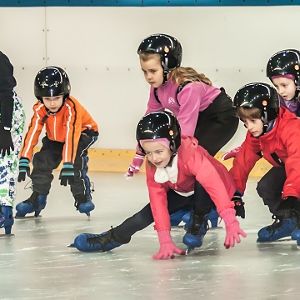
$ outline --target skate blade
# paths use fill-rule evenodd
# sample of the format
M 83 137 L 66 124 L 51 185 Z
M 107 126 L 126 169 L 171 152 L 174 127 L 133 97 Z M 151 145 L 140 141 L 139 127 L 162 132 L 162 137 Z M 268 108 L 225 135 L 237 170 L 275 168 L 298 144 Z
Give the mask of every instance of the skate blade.
M 67 245 L 67 247 L 74 248 L 76 248 L 74 244 L 74 243 Z
M 16 216 L 13 218 L 18 219 L 36 219 L 42 217 L 42 215 L 36 216 L 32 215 L 34 216 L 28 216 L 20 217 Z
M 8 238 L 16 236 L 13 234 L 0 234 L 0 238 L 2 239 L 3 238 Z
M 187 248 L 185 251 L 185 255 L 188 255 L 195 251 L 196 248 Z
M 297 242 L 296 240 L 292 240 L 291 237 L 284 237 L 286 238 L 282 238 L 278 240 L 272 241 L 266 241 L 260 242 L 262 241 L 257 241 L 257 244 L 276 244 L 289 243 L 293 243 Z

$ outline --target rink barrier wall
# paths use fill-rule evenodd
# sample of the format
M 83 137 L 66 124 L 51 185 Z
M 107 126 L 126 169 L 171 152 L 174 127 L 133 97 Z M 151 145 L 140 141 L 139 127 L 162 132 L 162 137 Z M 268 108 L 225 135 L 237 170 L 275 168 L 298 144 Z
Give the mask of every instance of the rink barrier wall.
M 0 0 L 0 7 L 46 7 L 57 6 L 74 7 L 78 6 L 85 7 L 93 6 L 114 7 L 153 7 L 166 6 L 170 7 L 181 6 L 263 6 L 298 5 L 300 4 L 300 0 Z
M 135 150 L 125 149 L 112 149 L 94 148 L 89 149 L 89 171 L 108 172 L 117 172 L 124 173 L 127 171 L 129 164 L 130 164 L 135 153 Z M 250 174 L 251 177 L 261 177 L 269 170 L 271 166 L 268 162 L 261 158 L 256 164 Z M 226 161 L 222 161 L 221 157 L 225 152 L 218 152 L 216 157 L 227 169 L 231 169 L 233 158 Z M 142 165 L 141 172 L 145 172 L 144 164 Z

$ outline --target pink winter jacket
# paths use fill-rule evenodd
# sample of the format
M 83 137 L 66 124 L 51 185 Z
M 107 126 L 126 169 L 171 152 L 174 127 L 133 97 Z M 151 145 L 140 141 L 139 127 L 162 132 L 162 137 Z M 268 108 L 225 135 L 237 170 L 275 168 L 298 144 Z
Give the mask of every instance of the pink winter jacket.
M 197 123 L 199 112 L 204 111 L 216 98 L 222 91 L 218 88 L 214 87 L 198 81 L 187 84 L 178 94 L 176 99 L 176 92 L 179 85 L 169 79 L 168 81 L 157 89 L 157 93 L 160 103 L 156 100 L 153 88 L 150 89 L 150 95 L 146 113 L 158 111 L 164 109 L 168 109 L 172 111 L 177 118 L 181 127 L 182 135 L 189 136 L 194 136 L 194 134 Z
M 164 183 L 157 183 L 154 178 L 154 176 L 157 168 L 148 162 L 146 169 L 147 182 L 150 200 L 150 202 L 155 224 L 156 231 L 171 230 L 170 218 L 167 206 L 167 192 L 171 189 L 180 192 L 189 192 L 193 191 L 195 182 L 198 181 L 204 188 L 211 197 L 219 213 L 226 208 L 231 208 L 234 206 L 231 200 L 235 191 L 236 191 L 233 181 L 226 168 L 219 162 L 216 159 L 209 155 L 207 151 L 199 145 L 196 139 L 192 137 L 183 137 L 178 152 L 178 174 L 176 183 L 172 183 L 168 181 Z

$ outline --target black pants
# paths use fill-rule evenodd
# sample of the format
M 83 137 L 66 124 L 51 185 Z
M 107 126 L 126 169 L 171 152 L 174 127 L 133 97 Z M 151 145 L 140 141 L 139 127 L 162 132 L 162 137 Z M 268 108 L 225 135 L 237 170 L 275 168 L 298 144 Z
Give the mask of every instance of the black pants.
M 198 139 L 198 143 L 205 149 L 207 150 L 210 155 L 215 156 L 220 149 L 231 139 L 237 130 L 238 126 L 239 120 L 236 115 L 234 110 L 232 101 L 230 97 L 223 91 L 217 97 L 210 105 L 205 111 L 199 113 L 198 121 L 196 127 L 194 136 Z M 202 188 L 202 191 L 199 191 L 199 197 L 206 200 L 204 201 L 209 201 L 210 197 L 204 188 Z
M 239 120 L 236 115 L 231 98 L 224 92 L 222 91 L 212 103 L 204 111 L 199 113 L 199 115 L 194 135 L 198 140 L 199 145 L 206 149 L 210 155 L 215 156 L 218 151 L 231 139 L 236 132 L 238 127 Z
M 282 198 L 282 192 L 284 184 L 286 180 L 286 173 L 284 167 L 273 167 L 264 175 L 258 183 L 257 188 L 258 195 L 262 198 L 265 205 L 267 205 L 271 213 L 275 215 Z
M 46 195 L 49 193 L 53 176 L 52 171 L 58 167 L 62 159 L 62 152 L 64 144 L 59 142 L 49 140 L 47 136 L 45 136 L 42 141 L 42 149 L 34 155 L 32 163 L 33 163 L 33 168 L 31 176 L 33 191 L 37 192 L 40 194 Z M 73 196 L 80 195 L 84 195 L 88 201 L 91 197 L 90 181 L 87 174 L 88 170 L 88 148 L 97 140 L 97 136 L 82 133 L 79 142 L 76 157 L 74 163 L 74 171 L 75 175 L 74 182 L 71 186 L 71 191 Z
M 127 219 L 120 225 L 114 228 L 114 236 L 117 241 L 123 244 L 129 242 L 133 234 L 145 228 L 150 225 L 154 221 L 150 205 L 150 202 L 142 209 L 137 213 Z M 189 197 L 185 197 L 178 194 L 175 191 L 171 190 L 167 193 L 168 207 L 169 215 L 181 209 L 186 208 L 190 209 L 192 208 L 196 211 L 197 215 L 204 215 L 208 213 L 212 207 L 212 203 L 210 200 L 206 202 L 198 197 L 198 189 L 202 188 L 199 184 L 195 186 L 195 193 Z
M 228 95 L 223 91 L 204 112 L 200 112 L 194 136 L 198 139 L 198 143 L 209 152 L 210 155 L 214 156 L 233 136 L 237 130 L 239 121 L 235 114 L 232 101 Z M 184 208 L 193 208 L 199 216 L 208 213 L 215 205 L 203 187 L 196 181 L 194 195 L 189 197 L 183 197 L 173 191 L 169 191 L 168 196 L 168 209 L 170 214 Z M 150 204 L 148 204 L 140 211 L 124 221 L 121 225 L 117 226 L 114 230 L 114 235 L 119 242 L 124 243 L 128 243 L 134 233 L 143 229 L 152 223 L 153 219 Z

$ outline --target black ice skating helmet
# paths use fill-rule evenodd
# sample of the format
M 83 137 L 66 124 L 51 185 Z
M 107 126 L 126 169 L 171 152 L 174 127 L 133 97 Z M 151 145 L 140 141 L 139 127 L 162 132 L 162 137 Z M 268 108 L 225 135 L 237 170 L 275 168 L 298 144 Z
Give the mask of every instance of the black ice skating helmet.
M 165 34 L 153 34 L 143 40 L 139 46 L 137 52 L 139 54 L 143 53 L 147 53 L 160 54 L 161 64 L 164 70 L 164 73 L 169 73 L 173 69 L 181 65 L 182 57 L 182 48 L 180 42 L 175 38 L 169 35 Z
M 54 66 L 50 66 L 40 70 L 36 76 L 34 84 L 34 92 L 37 99 L 42 102 L 42 97 L 51 97 L 56 96 L 63 95 L 64 100 L 69 96 L 71 87 L 68 76 L 62 68 Z
M 262 121 L 266 124 L 273 120 L 278 116 L 279 110 L 279 98 L 276 89 L 265 83 L 261 83 L 257 82 L 258 83 L 251 83 L 246 85 L 238 90 L 234 98 L 234 106 L 237 108 L 241 107 L 246 108 L 258 108 L 261 113 Z
M 267 76 L 272 82 L 272 77 L 275 76 L 293 75 L 295 78 L 295 82 L 296 86 L 299 86 L 300 72 L 300 53 L 298 50 L 292 49 L 286 49 L 288 50 L 283 50 L 276 53 L 270 58 L 267 64 Z
M 137 126 L 136 133 L 136 138 L 140 148 L 144 151 L 140 143 L 141 140 L 146 140 L 150 139 L 153 140 L 157 139 L 164 138 L 168 139 L 170 143 L 170 149 L 174 155 L 177 151 L 181 143 L 181 131 L 180 126 L 175 116 L 171 112 L 167 111 L 161 111 L 159 112 L 153 112 L 145 115 L 139 122 Z

